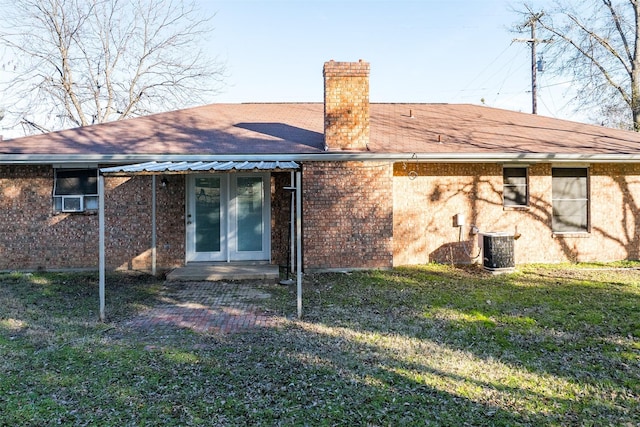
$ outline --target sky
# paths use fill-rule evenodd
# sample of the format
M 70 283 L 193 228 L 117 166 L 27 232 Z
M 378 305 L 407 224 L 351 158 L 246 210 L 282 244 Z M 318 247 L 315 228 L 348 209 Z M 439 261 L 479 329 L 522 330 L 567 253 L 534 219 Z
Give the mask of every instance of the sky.
M 356 61 L 360 59 L 371 63 L 370 102 L 460 103 L 484 104 L 489 106 L 531 113 L 531 52 L 528 43 L 514 42 L 514 38 L 527 38 L 529 34 L 518 34 L 509 30 L 523 19 L 512 10 L 520 5 L 520 1 L 490 0 L 197 0 L 204 13 L 215 14 L 213 21 L 214 30 L 205 45 L 208 52 L 226 65 L 227 73 L 222 90 L 212 102 L 323 102 L 322 66 L 327 60 Z M 538 74 L 538 114 L 564 119 L 587 121 L 569 106 L 571 87 L 568 82 L 553 79 L 543 72 Z M 527 2 L 540 9 L 550 2 L 543 0 Z M 544 55 L 544 45 L 538 44 L 538 52 Z

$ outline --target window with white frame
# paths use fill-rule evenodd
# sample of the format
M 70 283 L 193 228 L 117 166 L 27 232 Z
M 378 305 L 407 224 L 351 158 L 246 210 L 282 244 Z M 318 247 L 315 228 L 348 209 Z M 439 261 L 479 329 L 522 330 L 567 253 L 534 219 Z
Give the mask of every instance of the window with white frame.
M 98 209 L 98 172 L 96 168 L 84 169 L 71 169 L 57 168 L 55 172 L 53 198 L 54 210 L 57 212 L 82 212 L 96 210 Z
M 507 207 L 528 206 L 529 204 L 528 175 L 528 168 L 524 167 L 503 167 L 503 206 Z
M 587 232 L 589 225 L 588 221 L 589 215 L 589 199 L 588 176 L 588 168 L 553 167 L 552 172 L 552 228 L 554 232 L 562 233 L 565 232 Z

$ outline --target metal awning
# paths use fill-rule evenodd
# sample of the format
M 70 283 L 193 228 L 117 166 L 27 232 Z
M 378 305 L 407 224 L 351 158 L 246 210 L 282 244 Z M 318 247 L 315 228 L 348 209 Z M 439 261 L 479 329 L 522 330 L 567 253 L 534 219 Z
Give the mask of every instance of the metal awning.
M 152 161 L 143 163 L 112 167 L 101 168 L 98 178 L 99 216 L 98 214 L 99 232 L 99 305 L 100 320 L 105 321 L 105 293 L 106 271 L 105 234 L 105 174 L 116 175 L 134 175 L 141 174 L 151 175 L 152 211 L 152 224 L 151 249 L 152 271 L 155 275 L 156 255 L 156 182 L 158 174 L 169 173 L 186 174 L 199 171 L 223 171 L 238 170 L 245 171 L 260 170 L 264 171 L 273 170 L 288 170 L 291 174 L 291 186 L 285 188 L 296 191 L 292 195 L 292 203 L 295 198 L 295 211 L 291 209 L 291 216 L 290 225 L 292 229 L 292 235 L 295 229 L 295 256 L 297 292 L 297 304 L 298 318 L 302 318 L 302 189 L 302 173 L 298 164 L 292 161 L 219 161 L 205 162 L 201 161 L 161 162 Z M 293 245 L 291 249 L 293 258 Z
M 255 170 L 294 170 L 299 169 L 299 165 L 295 162 L 291 161 L 224 161 L 202 162 L 204 161 L 160 162 L 153 161 L 149 162 L 104 168 L 100 169 L 101 173 L 106 174 L 134 174 L 183 173 L 202 171 L 221 171 L 240 170 L 244 171 Z

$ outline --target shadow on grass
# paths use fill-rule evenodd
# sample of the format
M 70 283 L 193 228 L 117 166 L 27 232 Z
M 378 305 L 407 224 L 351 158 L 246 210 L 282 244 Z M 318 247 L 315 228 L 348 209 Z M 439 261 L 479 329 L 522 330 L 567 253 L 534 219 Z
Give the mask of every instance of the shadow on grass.
M 0 275 L 0 300 L 3 306 L 0 329 L 6 329 L 11 336 L 28 336 L 35 348 L 46 346 L 53 339 L 58 340 L 96 328 L 108 328 L 108 324 L 100 324 L 99 319 L 98 276 L 92 273 L 12 273 Z M 109 320 L 116 320 L 129 317 L 143 308 L 156 304 L 161 283 L 157 279 L 145 274 L 123 274 L 108 275 L 106 286 Z
M 517 373 L 509 380 L 517 382 L 513 387 L 503 387 L 504 378 L 476 382 L 477 375 L 463 376 L 464 381 L 484 389 L 505 392 L 514 399 L 547 402 L 538 409 L 543 412 L 550 407 L 563 408 L 553 412 L 559 421 L 561 412 L 578 417 L 583 423 L 592 416 L 612 417 L 620 422 L 628 420 L 640 421 L 638 414 L 640 391 L 640 321 L 637 315 L 640 304 L 640 272 L 632 271 L 621 275 L 609 271 L 588 273 L 557 270 L 551 274 L 519 273 L 503 276 L 491 276 L 474 270 L 430 266 L 424 270 L 414 269 L 317 276 L 315 285 L 306 289 L 307 320 L 331 328 L 346 328 L 366 335 L 399 336 L 410 341 L 429 342 L 470 356 L 476 369 L 493 369 L 504 372 L 512 368 L 535 375 L 528 381 L 554 384 L 562 390 L 558 395 L 540 395 L 533 387 L 530 391 Z M 423 372 L 433 371 L 446 378 L 446 373 L 436 366 L 418 365 L 412 368 L 404 362 L 388 359 L 385 364 L 399 364 L 410 371 Z
M 142 343 L 137 336 L 104 330 L 113 326 L 97 323 L 97 286 L 92 277 L 72 285 L 59 278 L 50 283 L 0 285 L 0 301 L 12 301 L 11 320 L 24 323 L 23 332 L 44 322 L 39 317 L 52 310 L 56 324 L 46 331 L 60 342 L 59 331 L 66 323 L 80 325 L 65 336 L 63 344 L 32 350 L 28 336 L 12 338 L 14 328 L 3 313 L 0 328 L 2 370 L 7 374 L 0 381 L 0 400 L 6 409 L 0 416 L 0 425 L 30 419 L 35 424 L 121 424 L 218 425 L 533 425 L 638 424 L 638 339 L 631 325 L 638 307 L 638 290 L 623 277 L 608 287 L 606 278 L 587 283 L 525 273 L 494 277 L 472 271 L 431 266 L 421 269 L 311 276 L 304 290 L 305 318 L 279 328 L 259 330 L 244 334 L 222 335 L 180 331 Z M 109 278 L 107 288 L 112 318 L 126 320 L 140 308 L 158 303 L 157 281 L 130 283 Z M 294 290 L 280 287 L 266 304 L 282 303 L 278 312 L 293 312 Z

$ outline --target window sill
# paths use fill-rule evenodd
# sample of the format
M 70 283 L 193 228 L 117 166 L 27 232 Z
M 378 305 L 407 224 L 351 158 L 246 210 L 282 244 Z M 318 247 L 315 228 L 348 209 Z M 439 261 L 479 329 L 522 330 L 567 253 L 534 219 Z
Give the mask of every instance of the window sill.
M 554 238 L 587 238 L 591 237 L 591 233 L 585 231 L 583 232 L 552 232 L 553 239 Z
M 78 215 L 91 216 L 98 215 L 98 210 L 84 210 L 86 211 L 72 212 L 54 211 L 53 214 L 54 216 L 61 215 Z
M 530 206 L 529 206 L 521 205 L 523 206 L 514 205 L 504 206 L 503 204 L 503 211 L 528 211 L 530 210 Z

